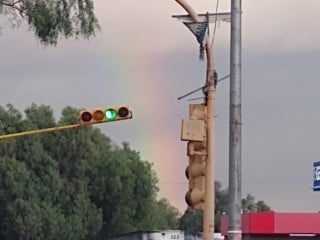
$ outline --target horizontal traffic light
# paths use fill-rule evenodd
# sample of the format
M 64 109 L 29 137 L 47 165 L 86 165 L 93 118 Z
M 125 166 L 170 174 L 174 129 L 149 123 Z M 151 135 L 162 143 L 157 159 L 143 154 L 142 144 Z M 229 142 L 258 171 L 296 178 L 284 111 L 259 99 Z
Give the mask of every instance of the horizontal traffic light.
M 132 113 L 130 109 L 126 106 L 115 106 L 113 107 L 98 108 L 94 109 L 81 111 L 79 115 L 79 120 L 80 124 L 92 124 L 108 122 L 115 121 L 130 119 L 132 118 Z

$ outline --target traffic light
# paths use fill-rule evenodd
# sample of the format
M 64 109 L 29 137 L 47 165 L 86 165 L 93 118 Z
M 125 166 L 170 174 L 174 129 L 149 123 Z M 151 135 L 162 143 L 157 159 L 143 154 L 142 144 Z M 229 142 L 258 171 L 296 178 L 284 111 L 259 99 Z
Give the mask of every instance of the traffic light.
M 207 149 L 207 131 L 206 126 L 207 108 L 205 104 L 189 104 L 189 119 L 184 119 L 182 122 L 181 136 L 181 140 L 188 141 L 187 148 L 187 154 L 189 158 L 189 164 L 186 170 L 186 176 L 189 181 L 189 188 L 186 194 L 185 199 L 187 204 L 194 209 L 203 210 L 204 208 L 205 186 L 205 173 L 206 169 Z
M 115 106 L 113 107 L 109 107 L 99 108 L 88 110 L 81 111 L 79 117 L 79 123 L 82 124 L 94 124 L 108 122 L 115 121 L 124 120 L 132 118 L 132 113 L 127 106 Z

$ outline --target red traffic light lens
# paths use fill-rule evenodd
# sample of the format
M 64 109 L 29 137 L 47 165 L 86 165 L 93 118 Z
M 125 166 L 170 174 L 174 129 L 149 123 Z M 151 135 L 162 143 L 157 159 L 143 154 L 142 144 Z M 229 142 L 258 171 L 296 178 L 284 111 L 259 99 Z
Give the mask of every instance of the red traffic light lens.
M 93 119 L 96 121 L 102 121 L 104 118 L 104 112 L 100 110 L 96 110 L 93 114 Z
M 84 122 L 90 122 L 92 118 L 92 116 L 90 112 L 85 111 L 85 113 L 84 111 L 81 115 L 81 120 Z
M 128 117 L 129 113 L 129 112 L 128 108 L 124 107 L 120 107 L 122 108 L 119 108 L 118 113 L 119 116 L 123 118 L 126 117 Z

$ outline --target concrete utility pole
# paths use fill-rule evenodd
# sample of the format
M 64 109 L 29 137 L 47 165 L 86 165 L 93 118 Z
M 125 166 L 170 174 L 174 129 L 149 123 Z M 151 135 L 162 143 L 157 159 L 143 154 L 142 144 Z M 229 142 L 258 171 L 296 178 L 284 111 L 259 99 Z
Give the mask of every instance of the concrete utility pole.
M 241 5 L 241 0 L 231 0 L 231 32 L 230 55 L 230 121 L 229 132 L 230 136 L 229 141 L 229 213 L 228 211 L 229 220 L 228 239 L 233 240 L 242 240 L 241 217 L 241 144 L 241 16 L 242 12 Z

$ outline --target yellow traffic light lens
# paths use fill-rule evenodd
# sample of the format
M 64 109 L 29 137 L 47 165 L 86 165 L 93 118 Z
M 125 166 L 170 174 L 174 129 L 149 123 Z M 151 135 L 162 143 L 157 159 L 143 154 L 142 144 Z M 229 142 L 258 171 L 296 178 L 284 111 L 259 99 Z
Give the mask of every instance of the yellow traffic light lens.
M 107 120 L 115 120 L 117 116 L 117 114 L 116 110 L 112 109 L 108 109 L 107 111 L 106 109 L 105 116 Z
M 96 110 L 93 114 L 93 119 L 96 121 L 102 121 L 104 119 L 104 115 L 103 111 L 99 110 Z
M 81 120 L 84 122 L 90 122 L 92 118 L 92 116 L 90 112 L 85 111 L 85 113 L 84 111 L 81 115 Z
M 118 112 L 119 116 L 123 118 L 128 117 L 129 113 L 129 112 L 128 108 L 124 107 L 120 107 L 122 108 L 119 108 Z

